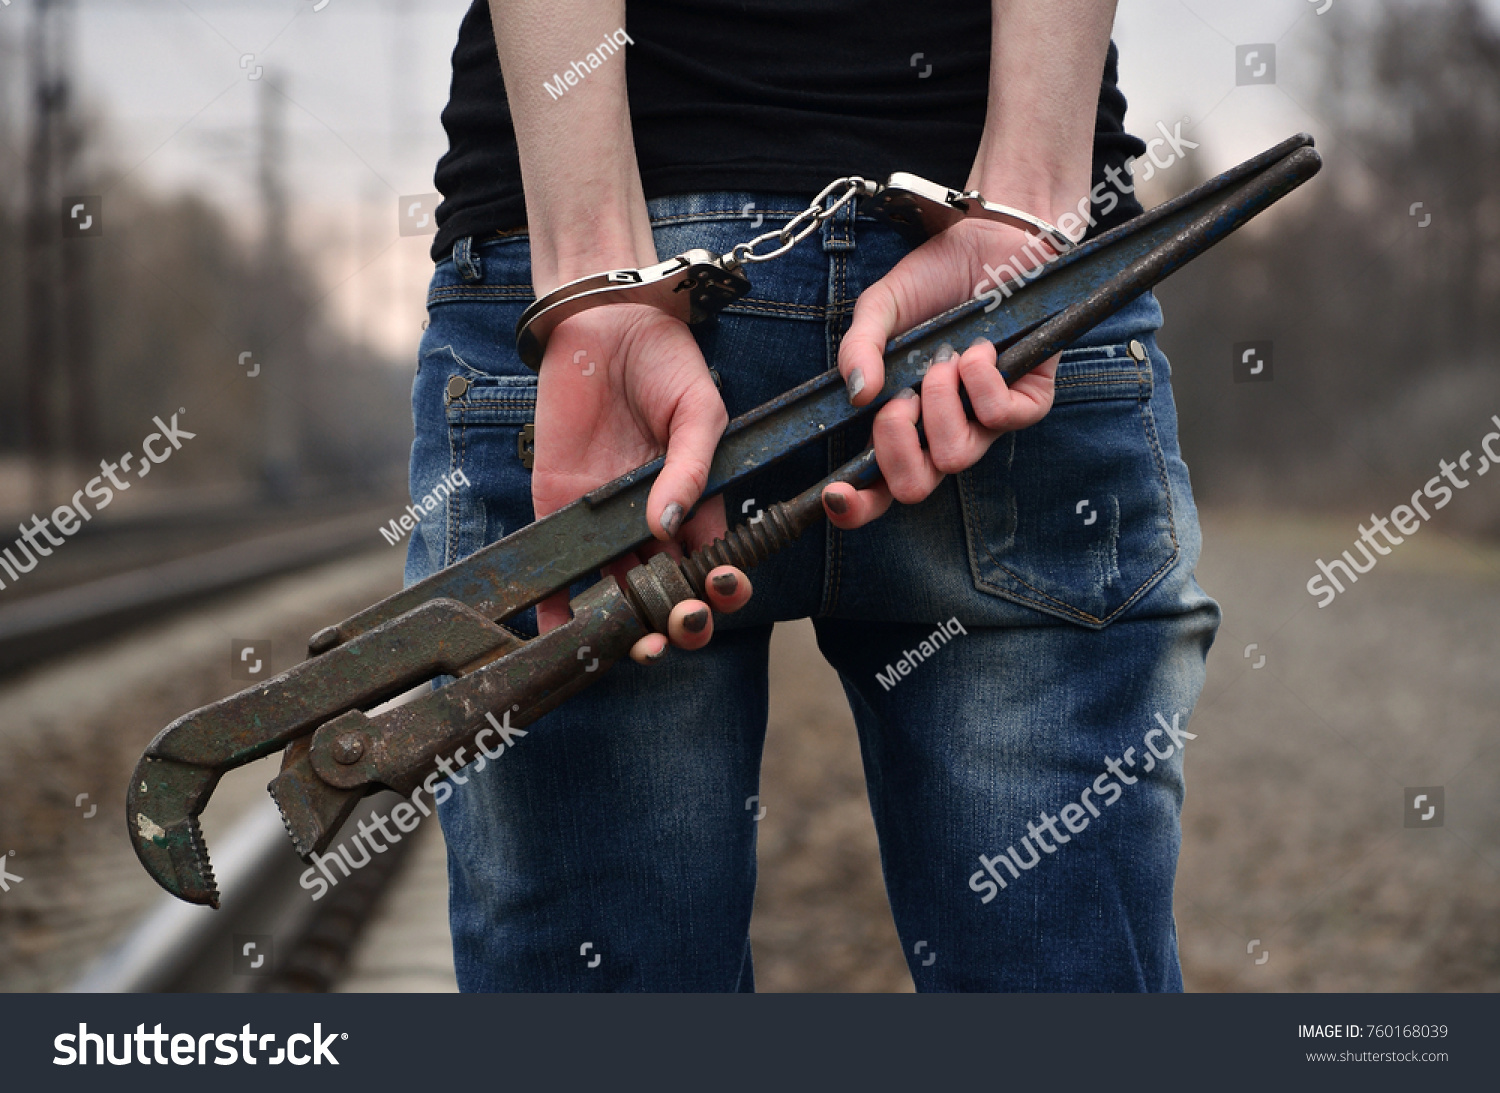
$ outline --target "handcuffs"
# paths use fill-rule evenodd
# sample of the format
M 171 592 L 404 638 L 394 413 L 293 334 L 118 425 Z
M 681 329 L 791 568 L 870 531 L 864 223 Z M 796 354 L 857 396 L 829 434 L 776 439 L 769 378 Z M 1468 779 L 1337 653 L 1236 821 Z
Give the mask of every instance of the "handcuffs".
M 780 257 L 855 198 L 867 200 L 866 210 L 885 220 L 915 244 L 969 218 L 1004 223 L 1040 236 L 1060 255 L 1076 244 L 1048 222 L 1016 209 L 986 201 L 978 191 L 959 192 L 906 172 L 895 172 L 881 185 L 858 176 L 845 176 L 827 185 L 810 204 L 779 229 L 766 232 L 722 255 L 696 247 L 657 264 L 643 268 L 611 270 L 570 281 L 539 298 L 524 311 L 516 327 L 517 352 L 524 364 L 539 371 L 550 334 L 567 318 L 594 307 L 625 302 L 650 305 L 690 324 L 701 322 L 747 294 L 752 287 L 743 267 Z M 773 249 L 757 254 L 758 247 L 773 242 Z

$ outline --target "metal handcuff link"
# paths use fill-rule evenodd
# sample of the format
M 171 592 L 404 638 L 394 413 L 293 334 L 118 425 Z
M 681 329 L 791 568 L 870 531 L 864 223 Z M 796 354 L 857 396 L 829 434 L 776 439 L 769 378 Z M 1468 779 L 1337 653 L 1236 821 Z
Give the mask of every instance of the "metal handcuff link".
M 721 254 L 697 247 L 645 268 L 612 270 L 576 279 L 537 299 L 519 318 L 516 333 L 518 355 L 528 367 L 539 371 L 549 336 L 565 319 L 593 307 L 619 303 L 648 304 L 690 324 L 702 321 L 747 294 L 752 287 L 743 267 L 783 256 L 852 200 L 868 199 L 867 210 L 884 219 L 915 244 L 969 218 L 1004 223 L 1041 236 L 1061 255 L 1075 244 L 1055 226 L 1022 211 L 986 201 L 977 191 L 959 192 L 908 173 L 895 172 L 881 185 L 856 175 L 837 178 L 780 229 L 766 232 Z M 760 254 L 758 248 L 770 244 L 772 249 Z

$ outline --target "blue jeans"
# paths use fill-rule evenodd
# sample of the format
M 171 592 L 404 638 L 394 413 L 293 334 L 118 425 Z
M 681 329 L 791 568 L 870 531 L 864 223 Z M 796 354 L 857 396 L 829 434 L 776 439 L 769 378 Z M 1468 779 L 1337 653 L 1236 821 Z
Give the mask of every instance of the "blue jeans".
M 1038 426 L 1002 437 L 974 468 L 945 480 L 929 499 L 848 534 L 823 525 L 755 571 L 756 597 L 699 653 L 674 652 L 649 670 L 625 661 L 452 791 L 440 810 L 449 852 L 450 916 L 459 986 L 470 991 L 748 991 L 754 986 L 748 933 L 756 875 L 755 796 L 767 716 L 767 650 L 773 622 L 808 617 L 854 711 L 891 907 L 919 991 L 1172 991 L 1182 989 L 1172 908 L 1187 728 L 1220 612 L 1192 578 L 1201 540 L 1187 470 L 1179 455 L 1168 363 L 1154 344 L 1161 311 L 1148 293 L 1063 354 L 1054 409 Z M 414 390 L 413 498 L 459 468 L 470 481 L 413 532 L 406 577 L 416 581 L 532 520 L 528 473 L 517 453 L 519 429 L 533 419 L 536 385 L 513 351 L 513 324 L 532 297 L 526 237 L 463 240 L 435 270 Z M 832 366 L 855 299 L 908 249 L 888 228 L 843 210 L 783 259 L 751 268 L 753 293 L 695 332 L 734 417 Z M 776 226 L 804 205 L 793 196 L 715 192 L 651 202 L 658 253 L 729 246 L 757 233 L 744 209 Z M 725 498 L 730 516 L 790 497 L 862 449 L 869 430 L 857 427 L 808 448 Z M 531 611 L 513 625 L 535 634 Z

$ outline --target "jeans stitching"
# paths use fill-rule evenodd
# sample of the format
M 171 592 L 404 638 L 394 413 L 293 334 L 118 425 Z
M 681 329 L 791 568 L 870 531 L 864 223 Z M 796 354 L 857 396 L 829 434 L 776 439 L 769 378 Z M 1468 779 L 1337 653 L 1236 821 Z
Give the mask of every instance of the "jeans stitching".
M 800 303 L 759 299 L 744 299 L 725 308 L 724 314 L 770 314 L 778 317 L 795 318 L 804 318 L 816 321 L 826 318 L 829 310 L 826 305 Z
M 826 310 L 825 329 L 825 362 L 836 368 L 838 346 L 841 340 L 844 312 L 842 305 L 847 288 L 848 260 L 846 251 L 838 251 L 831 254 L 832 270 L 832 301 Z M 840 597 L 843 561 L 842 538 L 838 530 L 829 524 L 830 532 L 825 553 L 826 558 L 821 613 L 827 617 L 835 610 Z M 839 435 L 829 438 L 825 446 L 826 464 L 830 474 L 834 469 L 833 458 L 842 454 Z
M 447 510 L 447 533 L 445 537 L 444 567 L 457 561 L 460 515 L 456 508 L 456 494 L 451 494 L 446 502 Z M 448 426 L 450 454 L 450 473 L 454 470 L 463 470 L 466 452 L 466 423 L 461 417 L 457 423 L 456 437 L 452 422 L 447 424 L 445 412 L 445 422 Z
M 534 291 L 531 285 L 501 284 L 497 285 L 463 285 L 443 286 L 429 289 L 428 302 L 452 298 L 479 301 L 496 298 L 517 299 L 530 299 L 534 297 Z
M 485 303 L 534 299 L 534 294 L 530 286 L 454 286 L 430 290 L 427 301 L 428 308 L 444 304 L 467 303 Z M 816 321 L 825 318 L 829 309 L 826 305 L 748 298 L 737 302 L 723 310 L 726 314 L 768 315 L 787 318 L 804 318 Z

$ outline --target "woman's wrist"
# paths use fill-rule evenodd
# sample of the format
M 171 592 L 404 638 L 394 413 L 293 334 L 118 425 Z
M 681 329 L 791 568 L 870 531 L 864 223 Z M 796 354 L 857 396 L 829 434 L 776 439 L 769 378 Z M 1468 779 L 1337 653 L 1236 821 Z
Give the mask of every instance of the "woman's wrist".
M 538 297 L 572 280 L 613 269 L 637 268 L 653 264 L 657 261 L 649 224 L 642 208 L 639 224 L 633 218 L 619 214 L 611 216 L 599 209 L 581 208 L 566 216 L 556 209 L 528 224 L 531 249 L 532 281 Z
M 1060 222 L 1068 213 L 1087 223 L 1092 150 L 1090 148 L 1078 164 L 1016 169 L 1015 162 L 1026 163 L 1022 157 L 1014 157 L 989 166 L 977 161 L 970 175 L 968 187 L 977 191 L 988 201 L 1010 206 L 1061 228 Z M 1076 240 L 1081 232 L 1062 229 Z

